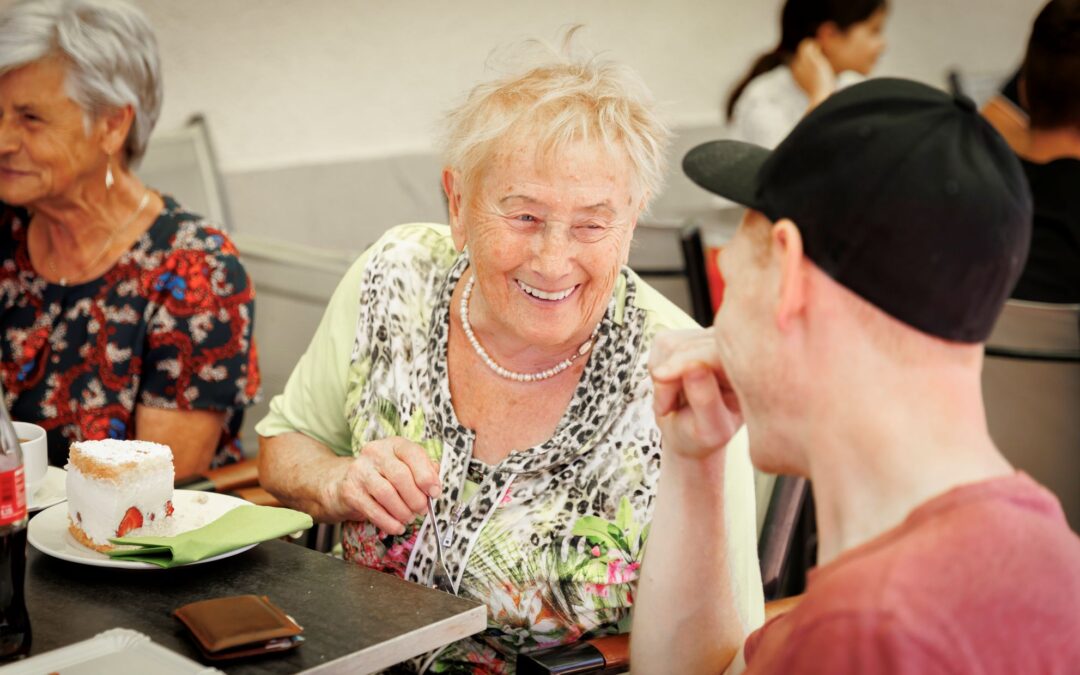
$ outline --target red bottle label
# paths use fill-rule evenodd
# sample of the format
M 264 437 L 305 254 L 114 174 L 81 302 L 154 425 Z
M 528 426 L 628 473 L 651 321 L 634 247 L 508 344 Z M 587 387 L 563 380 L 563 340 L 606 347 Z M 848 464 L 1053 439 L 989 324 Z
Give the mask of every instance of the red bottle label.
M 13 470 L 0 473 L 0 526 L 7 525 L 25 518 L 27 511 L 26 492 L 23 466 L 19 467 Z

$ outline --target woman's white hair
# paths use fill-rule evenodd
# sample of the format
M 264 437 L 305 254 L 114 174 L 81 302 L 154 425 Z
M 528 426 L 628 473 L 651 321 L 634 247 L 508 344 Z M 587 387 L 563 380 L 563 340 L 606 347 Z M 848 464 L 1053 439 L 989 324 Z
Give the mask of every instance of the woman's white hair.
M 21 0 L 0 13 L 0 74 L 51 57 L 60 57 L 69 64 L 66 80 L 67 93 L 83 110 L 87 126 L 103 112 L 130 104 L 135 111 L 133 124 L 124 145 L 124 159 L 128 165 L 135 165 L 145 152 L 149 138 L 159 116 L 163 97 L 157 41 L 148 21 L 142 11 L 130 4 L 116 0 Z
M 663 182 L 670 131 L 656 114 L 653 97 L 639 76 L 626 66 L 591 55 L 580 57 L 572 54 L 571 41 L 579 26 L 567 29 L 560 50 L 536 41 L 528 41 L 525 46 L 541 52 L 541 61 L 522 71 L 478 85 L 467 96 L 463 103 L 447 114 L 442 142 L 445 163 L 468 185 L 482 174 L 485 166 L 506 142 L 532 134 L 538 138 L 538 152 L 550 158 L 571 142 L 596 142 L 614 155 L 625 153 L 631 164 L 638 188 L 647 199 L 657 194 Z

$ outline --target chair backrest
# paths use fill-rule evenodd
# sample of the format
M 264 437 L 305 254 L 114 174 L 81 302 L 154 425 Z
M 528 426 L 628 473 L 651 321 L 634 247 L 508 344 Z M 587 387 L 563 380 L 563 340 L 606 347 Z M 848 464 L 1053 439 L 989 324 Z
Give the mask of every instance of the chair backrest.
M 1067 362 L 1080 362 L 1080 304 L 1059 304 L 1009 300 L 997 321 L 986 346 L 987 355 L 998 357 Z
M 640 223 L 636 228 L 630 254 L 629 266 L 646 282 L 690 315 L 701 325 L 710 325 L 712 318 L 711 305 L 706 277 L 704 253 L 700 229 L 695 225 L 682 225 L 670 223 Z
M 259 445 L 253 426 L 267 414 L 270 399 L 282 390 L 293 368 L 306 348 L 337 284 L 359 252 L 360 241 L 356 250 L 331 249 L 272 239 L 231 228 L 227 199 L 215 158 L 207 124 L 201 116 L 195 116 L 182 128 L 157 132 L 151 139 L 146 155 L 137 170 L 138 175 L 149 185 L 175 197 L 181 204 L 227 230 L 240 252 L 245 268 L 256 287 L 255 341 L 258 347 L 263 389 L 262 399 L 246 411 L 241 435 L 246 456 L 254 456 Z
M 242 432 L 245 452 L 252 456 L 257 449 L 257 436 L 253 426 L 268 414 L 270 399 L 282 391 L 296 364 L 305 351 L 325 311 L 333 292 L 358 253 L 354 251 L 336 251 L 236 233 L 233 237 L 246 269 L 256 288 L 256 315 L 254 329 L 258 349 L 263 392 L 262 398 L 246 412 Z
M 174 197 L 186 208 L 205 217 L 210 221 L 229 232 L 231 225 L 225 191 L 218 169 L 208 127 L 204 118 L 200 114 L 192 117 L 184 127 L 158 132 L 152 136 L 145 155 L 136 170 L 141 180 L 150 186 Z
M 1060 305 L 1011 300 L 1006 305 L 986 346 L 982 386 L 989 430 L 997 446 L 1011 463 L 1051 490 L 1060 500 L 1072 528 L 1080 533 L 1080 305 Z

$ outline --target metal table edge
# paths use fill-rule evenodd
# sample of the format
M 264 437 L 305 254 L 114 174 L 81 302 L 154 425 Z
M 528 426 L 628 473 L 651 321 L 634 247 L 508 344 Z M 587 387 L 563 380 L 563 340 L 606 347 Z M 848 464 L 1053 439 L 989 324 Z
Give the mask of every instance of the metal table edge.
M 480 604 L 470 609 L 456 615 L 414 630 L 387 641 L 363 649 L 302 671 L 306 674 L 329 675 L 336 673 L 345 673 L 361 675 L 377 672 L 408 659 L 418 656 L 456 641 L 469 637 L 486 629 L 487 625 L 487 606 Z M 458 631 L 451 640 L 425 638 L 425 634 L 436 632 L 438 628 L 449 625 Z M 407 655 L 403 656 L 399 653 L 394 653 L 394 648 L 400 644 L 413 643 Z

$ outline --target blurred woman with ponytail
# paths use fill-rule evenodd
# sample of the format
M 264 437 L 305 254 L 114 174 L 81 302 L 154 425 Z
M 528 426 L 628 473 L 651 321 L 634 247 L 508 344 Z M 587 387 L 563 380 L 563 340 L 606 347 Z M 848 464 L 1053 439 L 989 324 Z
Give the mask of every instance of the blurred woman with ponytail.
M 781 40 L 774 49 L 760 56 L 732 91 L 727 102 L 726 112 L 732 138 L 774 148 L 805 114 L 838 88 L 849 84 L 870 73 L 885 47 L 883 30 L 887 12 L 886 0 L 786 0 L 781 15 Z

